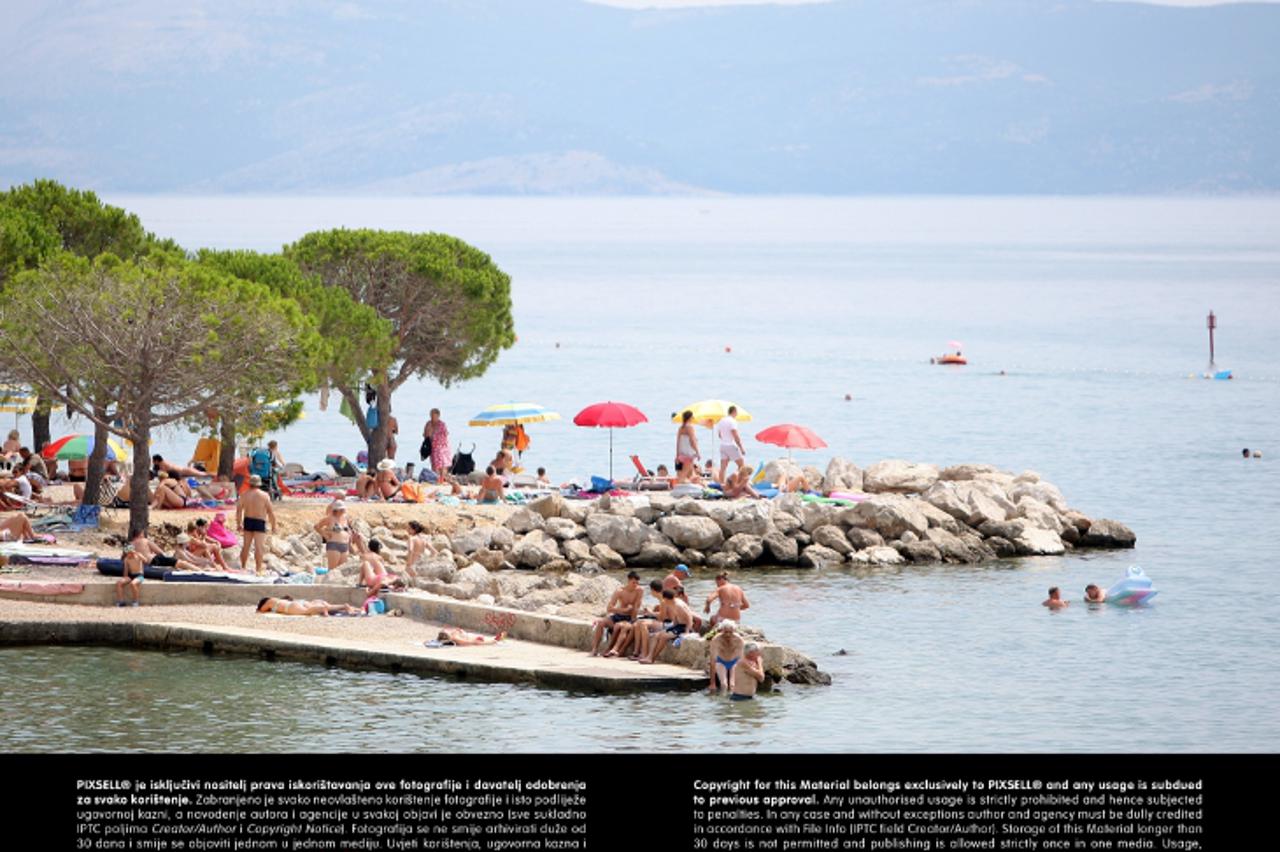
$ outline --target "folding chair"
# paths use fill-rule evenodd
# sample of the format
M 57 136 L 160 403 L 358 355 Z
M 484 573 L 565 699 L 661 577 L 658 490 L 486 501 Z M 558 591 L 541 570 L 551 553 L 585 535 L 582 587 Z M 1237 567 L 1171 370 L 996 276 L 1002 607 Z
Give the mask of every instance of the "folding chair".
M 638 473 L 633 486 L 638 490 L 669 490 L 672 486 L 668 479 L 651 475 L 648 470 L 642 463 L 637 455 L 631 455 L 630 458 Z

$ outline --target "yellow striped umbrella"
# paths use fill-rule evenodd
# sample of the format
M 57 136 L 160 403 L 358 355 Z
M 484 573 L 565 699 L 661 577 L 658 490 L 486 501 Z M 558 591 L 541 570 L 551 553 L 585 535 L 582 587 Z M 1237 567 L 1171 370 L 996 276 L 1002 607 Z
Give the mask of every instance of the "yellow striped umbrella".
M 0 412 L 11 412 L 17 414 L 31 414 L 35 409 L 37 402 L 37 396 L 24 388 L 8 385 L 0 385 Z
M 708 427 L 713 427 L 715 423 L 727 415 L 729 406 L 736 406 L 735 420 L 742 422 L 751 421 L 753 416 L 741 406 L 729 401 L 717 399 L 708 399 L 677 409 L 672 418 L 673 423 L 682 423 L 682 416 L 684 411 L 692 411 L 694 420 Z
M 554 421 L 561 419 L 560 415 L 541 406 L 531 403 L 509 403 L 490 406 L 478 414 L 468 422 L 468 426 L 501 426 Z

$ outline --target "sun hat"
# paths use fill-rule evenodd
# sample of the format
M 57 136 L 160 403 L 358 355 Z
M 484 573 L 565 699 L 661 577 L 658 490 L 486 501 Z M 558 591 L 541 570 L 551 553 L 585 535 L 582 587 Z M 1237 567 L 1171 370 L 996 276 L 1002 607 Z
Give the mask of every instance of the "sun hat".
M 339 499 L 332 501 L 330 508 L 331 511 L 345 511 L 346 507 L 344 501 Z
M 380 471 L 385 471 L 393 469 L 395 465 L 394 461 L 390 459 L 382 459 L 377 465 L 377 469 Z

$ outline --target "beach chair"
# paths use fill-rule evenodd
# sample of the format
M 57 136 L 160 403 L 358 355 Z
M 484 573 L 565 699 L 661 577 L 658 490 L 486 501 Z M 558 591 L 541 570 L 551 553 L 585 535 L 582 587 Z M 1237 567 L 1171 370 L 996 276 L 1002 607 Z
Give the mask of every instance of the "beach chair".
M 630 458 L 638 473 L 637 477 L 632 484 L 636 490 L 670 490 L 671 484 L 669 479 L 659 477 L 651 475 L 637 455 L 631 455 Z
M 198 440 L 191 457 L 191 464 L 201 463 L 205 470 L 216 472 L 220 453 L 221 443 L 218 439 L 210 437 L 203 437 Z

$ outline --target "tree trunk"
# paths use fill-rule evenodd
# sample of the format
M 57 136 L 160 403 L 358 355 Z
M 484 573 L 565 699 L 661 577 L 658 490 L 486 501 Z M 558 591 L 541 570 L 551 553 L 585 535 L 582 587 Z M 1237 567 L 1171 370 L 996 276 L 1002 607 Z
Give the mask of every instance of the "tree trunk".
M 89 457 L 89 462 L 87 468 L 84 493 L 81 504 L 87 506 L 97 505 L 99 501 L 108 445 L 109 432 L 107 428 L 100 423 L 94 422 L 94 448 Z M 106 410 L 95 405 L 95 416 L 100 420 L 106 421 Z
M 386 450 L 390 434 L 389 425 L 391 414 L 391 406 L 390 402 L 391 392 L 386 380 L 378 384 L 378 394 L 376 402 L 376 408 L 378 415 L 378 425 L 371 433 L 367 442 L 368 450 L 368 470 L 373 471 L 378 463 L 387 456 Z
M 217 470 L 217 475 L 225 475 L 230 480 L 233 476 L 236 448 L 236 439 L 237 435 L 235 422 L 224 417 L 220 422 L 219 431 L 220 449 Z
M 37 397 L 36 408 L 32 415 L 32 427 L 33 433 L 31 449 L 36 453 L 40 453 L 47 444 L 51 441 L 50 422 L 52 402 L 42 394 Z
M 150 492 L 149 485 L 150 459 L 150 424 L 148 416 L 148 422 L 137 430 L 140 439 L 135 440 L 133 448 L 134 460 L 133 470 L 130 482 L 130 509 L 129 536 L 130 540 L 139 531 L 149 529 Z

